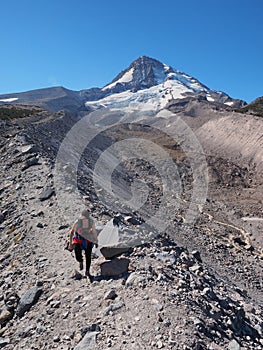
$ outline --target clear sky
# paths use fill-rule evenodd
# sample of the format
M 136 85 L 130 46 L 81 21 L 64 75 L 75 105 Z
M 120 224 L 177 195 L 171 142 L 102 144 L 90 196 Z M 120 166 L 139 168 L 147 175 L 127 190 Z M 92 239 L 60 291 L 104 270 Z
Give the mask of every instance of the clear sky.
M 92 87 L 102 87 L 112 80 L 120 71 L 128 67 L 133 60 L 142 55 L 146 55 L 157 59 L 196 78 L 211 89 L 223 91 L 235 98 L 239 98 L 249 102 L 263 94 L 263 0 L 115 0 L 0 0 L 0 93 L 17 92 L 58 85 L 74 90 L 86 89 Z

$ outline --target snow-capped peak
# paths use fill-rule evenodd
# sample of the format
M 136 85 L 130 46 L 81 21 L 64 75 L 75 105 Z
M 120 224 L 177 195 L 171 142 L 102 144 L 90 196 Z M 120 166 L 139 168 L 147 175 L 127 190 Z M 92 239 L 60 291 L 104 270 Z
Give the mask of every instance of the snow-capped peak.
M 163 84 L 169 80 L 173 80 L 177 81 L 194 92 L 206 91 L 210 90 L 195 79 L 186 74 L 175 69 L 155 59 L 146 56 L 142 56 L 137 59 L 133 61 L 129 67 L 118 75 L 111 83 L 105 86 L 102 90 L 109 93 L 118 93 L 129 90 L 133 92 L 144 89 L 161 84 Z
M 105 107 L 112 108 L 124 108 L 130 110 L 140 109 L 143 110 L 159 110 L 165 107 L 171 100 L 185 97 L 185 94 L 201 93 L 210 93 L 209 89 L 194 78 L 167 65 L 162 63 L 155 59 L 146 56 L 142 56 L 131 63 L 129 67 L 118 75 L 113 81 L 102 88 L 103 95 L 99 99 L 86 101 L 86 106 L 90 109 L 96 109 Z

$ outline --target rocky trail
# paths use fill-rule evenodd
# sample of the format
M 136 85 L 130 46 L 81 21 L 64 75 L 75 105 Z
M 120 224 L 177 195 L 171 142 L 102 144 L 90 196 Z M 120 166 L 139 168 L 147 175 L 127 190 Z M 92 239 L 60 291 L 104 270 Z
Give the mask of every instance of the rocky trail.
M 186 228 L 180 220 L 171 224 L 167 232 L 110 260 L 101 257 L 92 259 L 92 272 L 95 276 L 94 282 L 90 283 L 79 270 L 72 253 L 64 249 L 71 223 L 63 214 L 58 204 L 53 181 L 53 164 L 51 160 L 58 140 L 49 139 L 50 151 L 46 148 L 45 137 L 30 138 L 26 129 L 33 126 L 17 122 L 2 122 L 0 140 L 1 173 L 0 196 L 1 205 L 0 220 L 0 348 L 7 350 L 59 349 L 63 350 L 114 349 L 239 350 L 263 350 L 262 277 L 262 248 L 257 240 L 253 240 L 262 224 L 241 221 L 246 213 L 240 208 L 231 207 L 219 197 L 216 186 L 209 194 L 207 203 L 194 227 Z M 104 225 L 113 215 L 94 200 L 92 204 L 93 215 L 99 225 Z M 254 217 L 260 213 L 256 204 L 252 209 Z M 237 190 L 243 192 L 240 187 L 233 190 L 232 197 Z M 234 211 L 241 210 L 240 217 Z

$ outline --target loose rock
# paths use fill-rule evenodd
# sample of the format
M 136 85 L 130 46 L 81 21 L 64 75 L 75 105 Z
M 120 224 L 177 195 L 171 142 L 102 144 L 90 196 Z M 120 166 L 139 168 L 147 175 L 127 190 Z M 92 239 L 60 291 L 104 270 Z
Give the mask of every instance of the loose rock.
M 55 192 L 53 188 L 47 187 L 49 188 L 47 188 L 40 194 L 39 199 L 40 201 L 44 201 L 48 199 L 53 195 L 54 195 Z
M 96 344 L 96 334 L 97 336 L 98 332 L 87 332 L 83 339 L 80 342 L 74 349 L 75 350 L 84 350 L 91 349 L 95 348 Z
M 42 288 L 35 286 L 26 291 L 24 295 L 22 296 L 20 300 L 17 308 L 16 313 L 19 317 L 23 316 L 23 314 L 31 308 L 31 306 L 35 304 L 38 300 L 42 292 Z
M 130 260 L 126 258 L 114 258 L 113 260 L 104 262 L 100 265 L 101 269 L 101 275 L 104 276 L 117 276 L 126 273 L 128 270 L 128 268 Z

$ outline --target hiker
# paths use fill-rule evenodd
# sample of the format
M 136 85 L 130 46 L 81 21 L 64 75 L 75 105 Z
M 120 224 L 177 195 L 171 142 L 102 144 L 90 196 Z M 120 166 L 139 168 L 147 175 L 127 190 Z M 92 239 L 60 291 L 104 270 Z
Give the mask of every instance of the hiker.
M 83 270 L 83 260 L 82 249 L 85 253 L 86 263 L 86 269 L 85 273 L 88 278 L 92 281 L 93 277 L 90 273 L 91 255 L 93 246 L 94 244 L 97 249 L 98 245 L 98 240 L 94 220 L 92 219 L 88 210 L 83 210 L 80 216 L 74 223 L 70 232 L 69 243 L 68 247 L 71 252 L 74 249 L 76 259 L 79 263 L 80 270 Z

